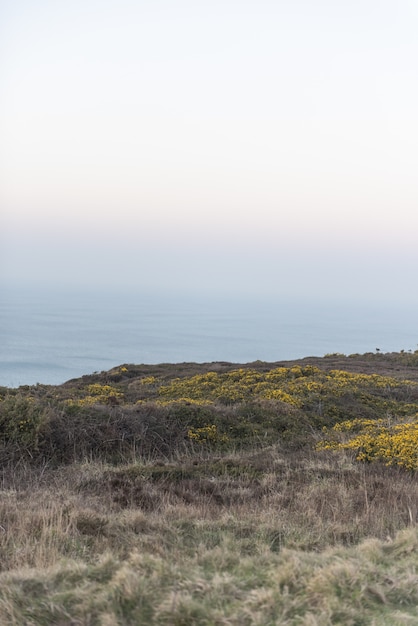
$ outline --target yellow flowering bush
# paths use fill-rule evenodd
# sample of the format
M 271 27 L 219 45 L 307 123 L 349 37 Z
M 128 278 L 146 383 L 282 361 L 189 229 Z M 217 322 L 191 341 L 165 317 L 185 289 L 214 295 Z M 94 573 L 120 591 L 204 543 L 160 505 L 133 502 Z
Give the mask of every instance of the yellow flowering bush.
M 157 380 L 155 376 L 148 376 L 140 379 L 140 381 L 139 381 L 141 385 L 154 385 L 157 381 Z
M 276 400 L 305 409 L 317 408 L 317 412 L 326 414 L 336 421 L 340 420 L 344 411 L 344 398 L 350 397 L 363 404 L 369 406 L 371 410 L 381 414 L 392 411 L 396 408 L 398 414 L 406 415 L 418 410 L 418 404 L 399 404 L 402 394 L 407 398 L 407 390 L 417 386 L 416 382 L 400 381 L 390 377 L 377 375 L 356 374 L 339 370 L 323 371 L 315 366 L 274 367 L 265 373 L 249 368 L 241 368 L 224 373 L 210 372 L 189 377 L 176 378 L 165 384 L 154 381 L 159 400 L 167 403 L 186 398 L 190 401 L 200 401 L 219 402 L 223 404 L 232 404 L 245 402 L 256 399 Z
M 298 406 L 300 405 L 300 401 L 295 395 L 291 395 L 286 388 L 293 379 L 321 372 L 315 368 L 286 368 L 280 367 L 264 373 L 251 369 L 242 368 L 225 373 L 219 374 L 215 372 L 209 372 L 205 374 L 184 378 L 177 378 L 166 385 L 162 385 L 159 390 L 159 395 L 165 398 L 173 400 L 183 396 L 196 400 L 203 399 L 227 403 L 243 402 L 254 398 L 277 399 Z
M 94 383 L 87 386 L 84 390 L 86 394 L 84 397 L 76 399 L 70 399 L 65 402 L 70 406 L 89 406 L 98 403 L 110 403 L 112 400 L 117 401 L 123 398 L 123 394 L 116 388 L 110 385 L 103 385 L 96 383 Z
M 278 400 L 296 406 L 301 406 L 302 404 L 301 400 L 280 389 L 266 389 L 261 395 L 264 399 Z
M 228 442 L 228 436 L 224 434 L 219 433 L 216 423 L 202 427 L 196 428 L 189 428 L 188 432 L 188 436 L 189 440 L 199 443 L 224 443 Z
M 369 462 L 376 461 L 382 461 L 388 466 L 396 465 L 411 470 L 418 470 L 418 414 L 413 419 L 409 421 L 391 424 L 389 420 L 363 420 L 359 419 L 336 424 L 330 429 L 324 429 L 324 439 L 317 444 L 317 450 L 355 450 L 356 460 Z
M 12 442 L 24 446 L 33 447 L 37 447 L 39 433 L 46 418 L 44 410 L 34 398 L 30 396 L 26 397 L 19 394 L 15 396 L 7 396 L 0 404 L 0 438 L 6 442 Z

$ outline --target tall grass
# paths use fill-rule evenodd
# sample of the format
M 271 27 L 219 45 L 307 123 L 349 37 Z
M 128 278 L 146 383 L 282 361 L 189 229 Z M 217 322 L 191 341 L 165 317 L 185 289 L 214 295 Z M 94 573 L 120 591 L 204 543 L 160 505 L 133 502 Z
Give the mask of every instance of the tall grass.
M 213 455 L 189 455 L 166 462 L 151 461 L 114 466 L 92 461 L 55 468 L 13 467 L 4 470 L 0 504 L 0 624 L 6 624 L 269 624 L 407 624 L 417 616 L 417 518 L 418 486 L 413 474 L 383 466 L 361 466 L 345 453 L 337 457 L 332 452 L 285 454 L 273 446 L 263 450 Z

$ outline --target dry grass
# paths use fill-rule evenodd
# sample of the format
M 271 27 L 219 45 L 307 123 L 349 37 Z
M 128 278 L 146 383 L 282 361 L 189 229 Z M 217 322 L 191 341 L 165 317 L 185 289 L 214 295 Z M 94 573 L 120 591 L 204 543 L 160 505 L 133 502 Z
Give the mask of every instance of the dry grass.
M 92 624 L 302 624 L 317 626 L 331 624 L 412 624 L 417 615 L 417 519 L 418 485 L 413 474 L 378 466 L 358 466 L 347 456 L 329 453 L 289 456 L 272 447 L 264 450 L 218 456 L 188 456 L 164 463 L 151 462 L 111 466 L 98 463 L 75 464 L 57 469 L 25 467 L 4 470 L 0 506 L 0 624 Z

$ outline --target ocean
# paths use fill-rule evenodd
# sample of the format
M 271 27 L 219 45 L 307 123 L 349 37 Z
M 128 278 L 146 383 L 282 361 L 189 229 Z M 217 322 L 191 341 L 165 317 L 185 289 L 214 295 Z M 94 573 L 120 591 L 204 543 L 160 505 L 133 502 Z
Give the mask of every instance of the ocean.
M 17 289 L 3 288 L 0 301 L 0 385 L 11 387 L 36 384 L 60 384 L 70 379 L 127 363 L 163 363 L 228 361 L 235 363 L 245 363 L 259 360 L 271 362 L 339 352 L 346 354 L 380 351 L 385 352 L 416 349 L 418 340 L 418 310 L 406 305 L 367 305 L 360 299 L 356 302 L 305 298 L 206 296 L 146 292 L 126 293 L 109 290 L 97 291 L 42 289 Z

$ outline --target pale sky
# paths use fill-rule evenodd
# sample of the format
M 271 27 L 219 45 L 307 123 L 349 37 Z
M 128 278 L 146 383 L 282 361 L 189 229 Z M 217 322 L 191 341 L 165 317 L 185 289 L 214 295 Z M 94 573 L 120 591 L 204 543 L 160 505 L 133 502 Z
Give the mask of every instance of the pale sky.
M 136 0 L 0 0 L 0 282 L 99 285 L 257 293 L 264 292 L 338 294 L 353 297 L 415 297 L 418 262 L 418 0 L 247 0 Z

